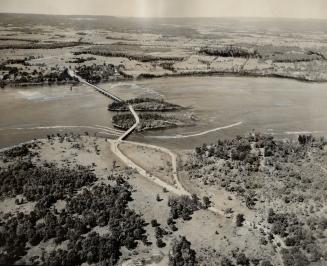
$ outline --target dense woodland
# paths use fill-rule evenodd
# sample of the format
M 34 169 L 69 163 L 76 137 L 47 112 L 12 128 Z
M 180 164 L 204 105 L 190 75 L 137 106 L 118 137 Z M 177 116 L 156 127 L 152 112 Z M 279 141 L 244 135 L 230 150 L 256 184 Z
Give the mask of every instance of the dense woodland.
M 30 213 L 6 214 L 1 213 L 0 232 L 0 264 L 8 265 L 20 260 L 33 247 L 45 242 L 54 247 L 51 251 L 43 252 L 41 256 L 32 258 L 31 264 L 58 265 L 79 265 L 84 262 L 93 263 L 103 263 L 100 265 L 112 265 L 116 263 L 121 255 L 120 249 L 123 245 L 128 249 L 134 249 L 140 240 L 146 245 L 150 244 L 147 240 L 144 227 L 146 224 L 142 217 L 128 207 L 128 202 L 132 200 L 132 188 L 122 177 L 117 176 L 114 183 L 110 185 L 99 184 L 93 185 L 97 178 L 89 168 L 78 166 L 72 168 L 59 168 L 52 164 L 45 163 L 41 166 L 30 161 L 34 154 L 30 152 L 28 144 L 6 151 L 2 156 L 8 163 L 6 167 L 0 169 L 0 182 L 2 200 L 6 198 L 16 198 L 15 204 L 26 205 L 33 203 L 35 207 Z M 92 229 L 96 227 L 109 229 L 110 234 L 100 235 Z M 60 201 L 65 202 L 64 207 L 58 209 L 57 205 Z
M 325 237 L 324 233 L 327 228 L 327 217 L 320 211 L 326 201 L 326 196 L 327 185 L 325 169 L 317 160 L 326 155 L 327 141 L 323 138 L 315 138 L 310 135 L 300 135 L 297 140 L 279 140 L 271 136 L 252 133 L 246 136 L 225 140 L 220 140 L 214 144 L 204 144 L 196 149 L 183 166 L 191 177 L 207 185 L 215 185 L 233 194 L 242 200 L 248 208 L 254 211 L 261 210 L 266 212 L 266 204 L 273 206 L 266 215 L 266 222 L 270 229 L 271 234 L 265 236 L 269 242 L 276 234 L 282 238 L 287 247 L 281 252 L 285 265 L 308 265 L 308 263 L 327 259 L 321 244 Z M 236 221 L 238 226 L 242 226 L 241 221 Z
M 76 66 L 75 70 L 77 75 L 78 75 L 90 83 L 98 83 L 102 81 L 106 81 L 111 80 L 114 78 L 115 74 L 115 66 L 111 64 L 107 64 L 99 65 L 93 64 L 89 66 L 84 65 L 80 65 Z

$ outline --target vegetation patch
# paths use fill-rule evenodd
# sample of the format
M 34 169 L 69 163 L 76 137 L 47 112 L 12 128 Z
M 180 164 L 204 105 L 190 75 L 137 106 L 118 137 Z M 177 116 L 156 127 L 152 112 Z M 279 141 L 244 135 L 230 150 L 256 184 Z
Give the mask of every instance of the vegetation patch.
M 92 184 L 96 179 L 95 175 L 88 169 L 79 165 L 74 169 L 58 168 L 52 165 L 40 167 L 35 165 L 30 161 L 22 161 L 18 161 L 11 165 L 9 165 L 7 169 L 1 169 L 0 176 L 0 184 L 2 197 L 14 197 L 21 194 L 29 201 L 35 201 L 43 199 L 49 199 L 49 201 L 55 201 L 59 199 L 64 199 L 67 195 L 71 195 L 78 189 L 86 185 Z
M 143 131 L 153 129 L 158 129 L 171 128 L 181 126 L 189 126 L 193 124 L 193 119 L 172 114 L 147 113 L 139 113 L 140 123 L 136 130 L 139 131 Z M 120 113 L 113 116 L 112 120 L 115 127 L 126 130 L 133 126 L 135 122 L 134 116 L 130 113 Z
M 191 215 L 196 211 L 201 209 L 205 209 L 209 207 L 210 203 L 208 203 L 207 199 L 204 199 L 204 202 L 201 202 L 199 198 L 194 194 L 192 197 L 188 196 L 172 197 L 169 198 L 168 205 L 170 208 L 170 218 L 174 220 L 180 218 L 184 220 L 189 220 L 191 219 Z
M 122 57 L 127 58 L 130 60 L 134 60 L 142 62 L 165 61 L 180 61 L 184 60 L 184 57 L 178 57 L 180 56 L 175 57 L 171 56 L 156 56 L 131 52 L 127 49 L 123 50 L 111 45 L 96 45 L 98 46 L 93 46 L 87 49 L 82 50 L 77 52 L 74 52 L 74 55 L 88 54 L 100 56 L 111 57 Z
M 146 98 L 135 98 L 122 102 L 113 102 L 109 104 L 108 109 L 110 111 L 129 111 L 128 105 L 132 105 L 135 111 L 158 111 L 162 112 L 171 111 L 176 111 L 184 109 L 184 108 L 178 105 L 167 102 L 162 99 Z
M 76 42 L 61 42 L 47 43 L 43 43 L 33 42 L 31 43 L 12 44 L 8 44 L 0 45 L 0 50 L 9 49 L 59 49 L 68 47 L 72 47 L 85 44 L 86 43 Z
M 70 63 L 75 64 L 79 64 L 89 61 L 97 60 L 96 59 L 95 57 L 90 57 L 84 58 L 76 57 L 78 58 L 74 58 L 71 60 L 67 62 Z
M 33 155 L 29 148 L 34 145 L 32 144 L 23 144 L 23 145 L 12 148 L 13 149 L 5 150 L 3 153 L 6 158 L 6 160 L 8 159 L 12 159 L 18 157 L 24 157 L 29 155 Z
M 321 208 L 326 202 L 325 192 L 327 188 L 325 160 L 327 143 L 324 138 L 315 138 L 310 135 L 300 135 L 297 140 L 282 140 L 276 139 L 272 136 L 253 133 L 226 140 L 220 140 L 213 144 L 197 147 L 192 155 L 185 161 L 184 166 L 191 178 L 201 181 L 206 185 L 215 185 L 222 189 L 234 194 L 250 209 L 256 212 L 263 213 L 270 231 L 263 243 L 270 241 L 275 237 L 280 236 L 277 242 L 282 241 L 285 246 L 282 252 L 282 257 L 285 265 L 307 265 L 311 262 L 326 260 L 323 250 L 325 249 L 323 242 L 325 238 L 324 232 L 327 228 L 326 218 Z M 236 216 L 236 225 L 240 227 L 244 221 L 244 217 L 241 213 Z M 268 206 L 272 207 L 267 214 L 265 210 Z
M 115 66 L 111 64 L 107 64 L 99 65 L 94 64 L 90 66 L 83 65 L 75 67 L 76 74 L 80 76 L 88 82 L 91 83 L 98 83 L 102 81 L 106 81 L 114 79 L 115 71 Z
M 241 57 L 245 58 L 258 57 L 257 51 L 245 48 L 229 45 L 231 46 L 215 47 L 204 47 L 200 49 L 199 53 L 201 54 L 205 54 L 211 56 L 230 57 Z
M 121 255 L 120 249 L 123 245 L 128 249 L 134 249 L 140 240 L 149 245 L 144 228 L 146 224 L 142 217 L 129 208 L 128 204 L 132 199 L 132 187 L 123 179 L 119 176 L 115 177 L 111 185 L 100 184 L 89 188 L 96 181 L 96 176 L 87 168 L 78 165 L 75 169 L 58 168 L 54 165 L 39 167 L 26 160 L 20 162 L 18 160 L 13 164 L 0 169 L 0 178 L 3 197 L 13 197 L 21 194 L 24 198 L 24 202 L 16 202 L 16 204 L 24 204 L 28 201 L 36 201 L 35 208 L 28 214 L 20 213 L 16 214 L 12 213 L 0 214 L 0 264 L 11 265 L 21 260 L 28 253 L 30 249 L 39 250 L 39 245 L 47 247 L 46 251 L 40 252 L 41 256 L 28 257 L 30 264 L 55 265 L 80 265 L 86 262 L 90 264 L 97 263 L 104 265 L 112 265 L 116 264 Z M 56 204 L 59 200 L 65 200 L 64 208 L 57 209 Z M 102 229 L 101 234 L 94 230 L 95 226 Z
M 185 237 L 181 237 L 181 238 L 176 240 L 173 244 L 171 252 L 169 254 L 169 266 L 184 266 L 182 265 L 192 266 L 197 264 L 196 257 L 196 252 L 191 248 L 191 244 Z

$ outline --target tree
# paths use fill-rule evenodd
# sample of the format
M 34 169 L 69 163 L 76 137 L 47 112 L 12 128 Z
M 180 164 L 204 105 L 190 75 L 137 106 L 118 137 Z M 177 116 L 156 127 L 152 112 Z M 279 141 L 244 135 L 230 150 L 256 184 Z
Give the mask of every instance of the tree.
M 169 227 L 172 231 L 177 231 L 178 229 L 175 224 L 170 224 Z
M 210 197 L 204 196 L 203 199 L 203 201 L 205 209 L 209 208 L 211 204 L 211 202 L 209 198 Z
M 196 147 L 195 150 L 196 154 L 199 155 L 200 155 L 202 151 L 201 147 Z
M 160 225 L 157 221 L 156 219 L 152 219 L 151 221 L 151 225 L 152 227 L 156 227 Z
M 255 195 L 249 195 L 247 196 L 246 197 L 246 204 L 247 208 L 252 209 L 255 205 L 256 204 L 255 201 L 256 200 L 254 196 Z
M 156 243 L 157 247 L 162 248 L 166 246 L 166 245 L 162 239 L 161 238 L 157 238 Z
M 247 266 L 250 265 L 249 259 L 248 259 L 244 253 L 239 253 L 238 255 L 237 253 L 236 259 L 236 263 L 239 265 Z
M 273 266 L 270 261 L 266 260 L 265 260 L 261 261 L 261 262 L 260 266 Z
M 156 200 L 159 202 L 163 200 L 161 199 L 159 194 L 156 195 Z
M 174 221 L 172 217 L 169 217 L 167 220 L 167 224 L 169 225 L 174 224 Z
M 237 214 L 236 219 L 236 224 L 239 228 L 240 227 L 242 226 L 244 221 L 245 221 L 244 216 L 243 214 Z
M 234 265 L 230 259 L 226 257 L 223 257 L 221 261 L 221 266 L 233 266 Z
M 181 237 L 179 240 L 175 240 L 172 247 L 171 251 L 169 253 L 169 266 L 191 266 L 196 265 L 196 252 L 192 249 L 191 248 L 191 244 L 185 237 Z

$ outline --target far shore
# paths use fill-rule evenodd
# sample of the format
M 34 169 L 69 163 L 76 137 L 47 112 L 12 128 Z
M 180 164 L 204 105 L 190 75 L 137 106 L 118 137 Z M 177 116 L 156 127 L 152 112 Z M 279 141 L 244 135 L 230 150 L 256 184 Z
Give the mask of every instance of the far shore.
M 223 77 L 234 77 L 263 78 L 267 78 L 286 79 L 293 80 L 301 82 L 310 83 L 327 83 L 327 80 L 311 80 L 304 77 L 296 77 L 286 76 L 275 74 L 265 74 L 261 75 L 253 73 L 240 73 L 213 71 L 215 72 L 205 72 L 183 73 L 174 73 L 170 74 L 156 75 L 149 77 L 128 78 L 124 78 L 110 81 L 102 81 L 96 84 L 100 85 L 103 84 L 109 84 L 107 83 L 113 84 L 118 83 L 124 81 L 140 81 L 153 79 L 170 78 L 175 77 L 173 78 L 184 77 L 208 77 L 212 76 Z M 42 86 L 49 86 L 72 85 L 76 85 L 81 83 L 74 81 L 69 81 L 65 82 L 56 82 L 52 83 L 46 82 L 42 83 L 42 82 L 38 83 L 32 82 L 34 83 L 9 83 L 5 84 L 2 88 L 9 87 L 19 87 Z

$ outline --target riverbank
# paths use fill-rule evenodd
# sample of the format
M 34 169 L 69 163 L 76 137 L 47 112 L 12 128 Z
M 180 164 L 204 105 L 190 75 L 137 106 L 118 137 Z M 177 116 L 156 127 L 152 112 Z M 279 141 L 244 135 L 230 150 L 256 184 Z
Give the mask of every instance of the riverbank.
M 313 79 L 309 77 L 299 76 L 301 77 L 284 74 L 268 73 L 264 74 L 248 73 L 237 73 L 218 71 L 213 71 L 209 72 L 205 71 L 197 71 L 199 72 L 187 73 L 168 73 L 160 75 L 155 75 L 144 77 L 145 76 L 140 76 L 133 78 L 132 77 L 126 78 L 123 77 L 108 81 L 109 80 L 101 80 L 95 83 L 95 84 L 100 86 L 104 84 L 116 84 L 122 82 L 141 81 L 164 78 L 192 77 L 232 77 L 267 78 L 271 78 L 286 79 L 295 80 L 300 82 L 315 83 L 327 83 L 327 79 Z M 40 86 L 38 87 L 45 86 L 70 85 L 74 86 L 78 84 L 78 82 L 69 80 L 62 82 L 26 82 L 21 83 L 19 82 L 7 83 L 3 83 L 2 88 L 7 87 L 21 87 Z

